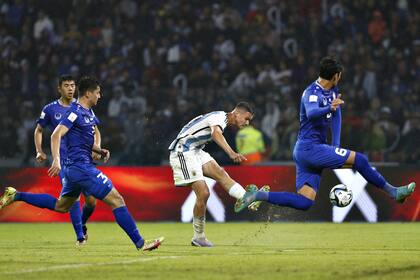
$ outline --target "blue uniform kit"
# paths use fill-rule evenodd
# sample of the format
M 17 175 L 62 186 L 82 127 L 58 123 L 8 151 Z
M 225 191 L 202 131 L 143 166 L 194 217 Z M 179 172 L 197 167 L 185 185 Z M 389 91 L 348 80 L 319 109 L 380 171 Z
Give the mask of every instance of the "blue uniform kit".
M 58 99 L 44 106 L 42 110 L 41 114 L 37 121 L 37 122 L 42 128 L 49 127 L 52 131 L 58 126 L 63 119 L 66 113 L 70 107 L 62 105 Z M 63 161 L 67 156 L 67 146 L 63 137 L 60 144 L 60 154 L 61 164 L 63 167 Z M 62 181 L 63 172 L 62 170 L 59 175 Z
M 302 96 L 300 110 L 300 129 L 297 142 L 294 149 L 293 156 L 296 163 L 296 187 L 298 191 L 303 185 L 308 184 L 317 191 L 319 187 L 322 170 L 325 168 L 339 168 L 343 166 L 350 154 L 349 150 L 340 148 L 341 109 L 339 108 L 334 113 L 330 107 L 332 100 L 338 96 L 338 91 L 336 87 L 329 90 L 323 89 L 317 82 L 313 82 L 304 92 Z M 327 145 L 327 134 L 330 127 L 332 130 L 332 145 Z
M 64 159 L 64 176 L 62 180 L 63 187 L 61 195 L 64 196 L 78 197 L 82 193 L 87 196 L 91 195 L 99 199 L 103 199 L 111 190 L 113 186 L 111 181 L 100 171 L 95 166 L 91 156 L 94 139 L 95 126 L 100 124 L 92 109 L 86 109 L 77 103 L 73 103 L 60 124 L 67 127 L 69 130 L 64 138 L 68 150 L 66 159 Z

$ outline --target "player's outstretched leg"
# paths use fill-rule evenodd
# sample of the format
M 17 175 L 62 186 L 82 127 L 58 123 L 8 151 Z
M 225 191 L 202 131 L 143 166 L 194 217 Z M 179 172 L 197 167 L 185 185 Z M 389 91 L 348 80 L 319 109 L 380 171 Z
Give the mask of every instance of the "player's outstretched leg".
M 357 152 L 352 151 L 349 157 L 346 162 L 346 164 L 353 165 L 354 169 L 356 170 L 370 183 L 386 192 L 390 197 L 394 198 L 397 202 L 402 203 L 407 199 L 414 191 L 416 184 L 413 182 L 407 185 L 399 187 L 395 187 L 388 183 L 380 173 L 378 172 L 369 164 L 368 159 L 365 155 Z
M 112 207 L 114 216 L 116 221 L 120 227 L 124 230 L 138 250 L 149 251 L 156 249 L 163 243 L 164 237 L 160 237 L 150 240 L 144 240 L 141 236 L 136 225 L 134 220 L 125 205 L 123 197 L 121 196 L 115 188 L 112 188 L 110 192 L 102 199 L 105 203 Z
M 242 198 L 245 195 L 246 191 L 240 184 L 233 180 L 225 170 L 219 166 L 219 164 L 215 160 L 211 160 L 204 164 L 202 168 L 203 168 L 203 172 L 204 176 L 209 177 L 213 179 L 227 191 L 230 196 L 238 200 Z M 251 204 L 248 208 L 252 211 L 257 211 L 261 203 L 262 202 L 256 202 Z M 264 191 L 269 191 L 269 186 L 264 186 L 259 190 Z M 247 188 L 251 189 L 258 190 L 255 185 L 248 185 Z
M 54 211 L 57 202 L 56 198 L 48 194 L 37 194 L 22 192 L 18 192 L 12 187 L 7 187 L 4 193 L 0 199 L 0 209 L 1 209 L 15 201 L 23 201 L 31 205 L 35 206 L 39 208 L 46 208 Z
M 243 198 L 239 200 L 235 206 L 235 212 L 239 212 L 246 208 L 251 204 L 256 201 L 266 201 L 272 204 L 294 208 L 300 210 L 307 210 L 313 205 L 314 201 L 302 195 L 297 193 L 285 192 L 268 192 L 251 190 L 246 193 Z

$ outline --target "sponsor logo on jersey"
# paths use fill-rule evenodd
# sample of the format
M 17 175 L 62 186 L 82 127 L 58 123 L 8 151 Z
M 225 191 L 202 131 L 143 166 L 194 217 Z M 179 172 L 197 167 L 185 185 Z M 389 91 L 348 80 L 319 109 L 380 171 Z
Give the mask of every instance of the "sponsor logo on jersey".
M 72 112 L 71 112 L 68 117 L 68 120 L 72 122 L 74 122 L 77 118 L 77 114 L 76 114 Z

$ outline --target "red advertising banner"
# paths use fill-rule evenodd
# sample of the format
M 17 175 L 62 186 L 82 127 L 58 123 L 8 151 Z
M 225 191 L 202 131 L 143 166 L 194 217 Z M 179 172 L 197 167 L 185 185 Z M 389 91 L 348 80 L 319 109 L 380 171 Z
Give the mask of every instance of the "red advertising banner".
M 172 170 L 168 167 L 99 167 L 104 172 L 123 196 L 130 211 L 136 220 L 147 221 L 181 221 L 181 211 L 191 193 L 191 189 L 187 187 L 174 187 L 172 177 Z M 307 213 L 283 207 L 264 205 L 257 214 L 245 211 L 238 214 L 233 212 L 234 199 L 229 196 L 219 185 L 215 184 L 213 195 L 222 203 L 218 206 L 223 208 L 222 219 L 227 221 L 236 220 L 266 220 L 269 215 L 271 220 L 288 221 L 308 220 L 319 221 L 332 221 L 332 207 L 328 200 L 329 188 L 341 182 L 333 171 L 325 171 L 315 205 Z M 244 166 L 233 166 L 225 168 L 232 178 L 244 186 L 251 183 L 261 186 L 268 183 L 273 191 L 295 191 L 295 168 L 291 166 L 262 166 L 258 167 Z M 12 186 L 22 192 L 47 193 L 59 197 L 61 186 L 58 178 L 48 178 L 46 168 L 27 168 L 23 169 L 0 169 L 0 181 L 3 187 Z M 373 203 L 377 210 L 377 221 L 399 220 L 404 221 L 420 221 L 420 190 L 416 191 L 406 203 L 401 205 L 388 198 L 383 192 L 371 186 L 367 186 L 365 195 L 369 195 L 373 199 Z M 0 211 L 0 222 L 44 222 L 69 221 L 69 215 L 57 213 L 44 209 L 40 209 L 22 202 L 16 202 Z M 420 171 L 413 168 L 384 168 L 380 170 L 396 184 L 412 181 L 420 182 Z M 110 207 L 99 201 L 90 221 L 113 221 L 113 217 Z M 362 203 L 355 204 L 346 216 L 344 221 L 362 221 L 368 218 L 364 214 Z M 208 220 L 213 220 L 212 213 L 208 212 Z M 223 220 L 214 218 L 217 222 Z

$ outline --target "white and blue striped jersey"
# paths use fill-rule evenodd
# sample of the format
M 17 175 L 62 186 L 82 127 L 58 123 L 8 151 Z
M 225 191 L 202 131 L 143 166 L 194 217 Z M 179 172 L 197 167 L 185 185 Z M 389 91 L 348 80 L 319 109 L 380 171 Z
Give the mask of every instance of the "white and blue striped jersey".
M 211 133 L 212 133 L 211 128 L 213 126 L 219 126 L 223 132 L 227 125 L 227 113 L 223 111 L 215 111 L 207 114 L 201 115 L 193 119 L 183 127 L 179 133 L 176 138 L 170 145 L 168 149 L 171 151 L 182 152 L 198 149 L 204 148 L 205 144 L 212 140 Z

